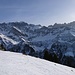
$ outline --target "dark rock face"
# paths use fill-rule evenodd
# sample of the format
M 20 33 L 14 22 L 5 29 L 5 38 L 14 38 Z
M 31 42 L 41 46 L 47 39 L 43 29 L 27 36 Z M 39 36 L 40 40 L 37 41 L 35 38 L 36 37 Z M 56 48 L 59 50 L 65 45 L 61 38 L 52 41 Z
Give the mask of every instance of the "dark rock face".
M 55 53 L 50 53 L 47 51 L 45 51 L 44 55 L 44 59 L 51 61 L 58 63 L 59 63 L 59 59 Z
M 75 69 L 75 61 L 74 57 L 68 56 L 64 56 L 62 59 L 62 64 L 72 67 L 74 67 Z
M 16 52 L 20 52 L 20 53 L 26 54 L 26 55 L 31 55 L 31 56 L 34 56 L 35 50 L 31 47 L 29 45 L 25 44 L 24 42 L 20 43 L 18 45 L 14 46 L 15 47 L 15 50 L 18 50 Z M 13 49 L 14 49 L 14 48 Z
M 5 50 L 7 49 L 4 48 L 2 44 L 0 44 L 0 50 L 6 51 Z
M 25 43 L 23 50 L 22 48 L 22 53 L 25 54 L 29 55 L 34 56 L 35 52 L 33 48 L 26 44 Z
M 65 44 L 62 44 L 58 42 L 53 44 L 52 45 L 50 50 L 45 49 L 47 50 L 44 50 L 44 59 L 58 63 L 63 64 L 68 66 L 73 67 L 75 68 L 75 57 L 67 55 L 67 56 L 63 54 L 66 53 L 67 47 Z

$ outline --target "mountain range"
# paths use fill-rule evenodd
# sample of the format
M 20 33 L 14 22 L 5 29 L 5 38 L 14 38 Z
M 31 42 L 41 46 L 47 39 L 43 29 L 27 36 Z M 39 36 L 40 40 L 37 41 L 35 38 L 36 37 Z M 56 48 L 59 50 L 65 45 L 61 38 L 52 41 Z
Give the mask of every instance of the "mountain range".
M 7 51 L 10 51 L 22 53 L 28 55 L 34 56 L 37 57 L 51 61 L 55 62 L 69 66 L 70 66 L 75 68 L 75 21 L 73 22 L 72 22 L 65 24 L 67 23 L 62 24 L 58 24 L 56 23 L 53 25 L 49 25 L 48 27 L 39 25 L 29 24 L 25 22 L 14 22 L 4 23 L 0 23 L 0 44 L 1 48 L 2 48 Z

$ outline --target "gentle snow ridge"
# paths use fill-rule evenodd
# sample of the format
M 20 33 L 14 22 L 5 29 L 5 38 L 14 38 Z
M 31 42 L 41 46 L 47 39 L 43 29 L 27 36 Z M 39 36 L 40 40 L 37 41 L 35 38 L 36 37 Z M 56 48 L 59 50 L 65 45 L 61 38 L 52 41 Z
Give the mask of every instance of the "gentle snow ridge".
M 19 53 L 15 53 L 6 51 L 0 51 L 0 75 L 75 75 L 75 69 L 70 67 L 65 66 L 51 62 L 38 58 L 32 57 L 27 55 L 23 55 Z

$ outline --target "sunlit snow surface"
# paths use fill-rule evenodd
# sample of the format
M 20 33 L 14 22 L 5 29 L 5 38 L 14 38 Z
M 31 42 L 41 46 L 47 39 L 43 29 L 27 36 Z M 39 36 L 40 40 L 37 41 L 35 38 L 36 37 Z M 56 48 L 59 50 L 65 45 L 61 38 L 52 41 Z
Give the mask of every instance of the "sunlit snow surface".
M 75 69 L 70 67 L 65 66 L 51 62 L 38 58 L 33 57 L 26 55 L 22 55 L 24 54 L 10 52 L 6 51 L 6 52 L 4 51 L 0 51 L 0 75 L 75 75 Z

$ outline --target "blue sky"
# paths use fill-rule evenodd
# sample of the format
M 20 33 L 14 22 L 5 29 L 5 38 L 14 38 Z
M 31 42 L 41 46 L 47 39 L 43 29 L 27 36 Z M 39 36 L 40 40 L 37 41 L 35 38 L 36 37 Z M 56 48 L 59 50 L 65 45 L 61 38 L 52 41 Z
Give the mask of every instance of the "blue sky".
M 20 21 L 24 21 L 28 23 L 37 24 L 46 25 L 46 26 L 56 23 L 62 23 L 66 22 L 67 23 L 73 21 L 75 21 L 75 0 L 0 0 L 0 22 L 5 22 Z

